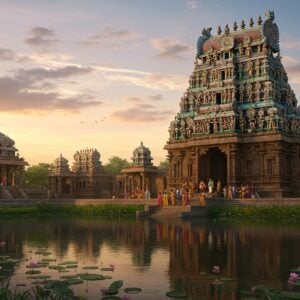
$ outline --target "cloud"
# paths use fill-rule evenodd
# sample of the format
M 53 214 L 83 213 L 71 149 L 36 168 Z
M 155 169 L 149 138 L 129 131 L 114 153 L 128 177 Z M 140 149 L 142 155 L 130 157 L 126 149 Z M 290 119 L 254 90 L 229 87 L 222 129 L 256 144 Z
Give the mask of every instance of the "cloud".
M 96 73 L 101 76 L 102 80 L 106 80 L 112 82 L 122 82 L 133 85 L 159 91 L 165 90 L 184 91 L 188 83 L 188 78 L 187 76 L 171 74 L 159 73 L 153 73 L 131 69 L 127 69 L 118 67 L 111 67 L 95 65 L 96 66 L 92 66 Z
M 0 48 L 0 60 L 9 61 L 15 61 L 20 62 L 31 61 L 31 58 L 27 56 L 18 55 L 14 50 L 7 48 Z
M 141 98 L 137 97 L 129 97 L 125 98 L 125 101 L 129 103 L 135 104 L 140 103 L 144 102 L 143 101 Z
M 39 47 L 44 48 L 49 47 L 58 42 L 58 39 L 56 38 L 54 30 L 49 29 L 44 27 L 34 27 L 28 32 L 28 36 L 24 39 L 24 42 L 33 47 Z
M 111 113 L 110 117 L 117 120 L 124 122 L 156 122 L 164 120 L 168 118 L 173 115 L 174 115 L 174 112 L 170 110 L 159 110 L 154 107 L 154 106 L 147 104 L 142 104 L 123 110 L 117 110 Z
M 154 95 L 147 97 L 152 100 L 159 101 L 163 100 L 163 96 L 161 94 L 158 94 Z
M 282 41 L 281 47 L 284 49 L 300 49 L 300 42 L 299 40 L 289 39 L 287 40 L 283 42 Z
M 39 68 L 24 70 L 25 69 L 16 70 L 14 76 L 10 77 L 0 77 L 0 102 L 1 112 L 43 112 L 51 110 L 55 110 L 73 113 L 78 112 L 82 109 L 90 107 L 97 107 L 103 104 L 103 102 L 97 100 L 87 92 L 82 93 L 72 92 L 70 97 L 65 95 L 69 93 L 60 92 L 55 81 L 53 83 L 46 80 L 54 79 L 76 75 L 84 74 L 88 71 L 86 70 L 77 69 L 72 66 L 59 69 L 54 69 L 50 70 Z
M 106 26 L 102 31 L 97 34 L 90 36 L 87 40 L 83 41 L 84 44 L 91 45 L 96 45 L 104 47 L 113 48 L 123 48 L 125 45 L 125 43 L 131 42 L 135 40 L 142 35 L 140 33 L 130 30 L 122 30 L 114 28 L 111 26 Z
M 298 64 L 291 65 L 286 67 L 287 74 L 289 78 L 289 81 L 294 84 L 299 85 L 300 85 L 300 62 L 296 63 Z
M 151 43 L 153 47 L 157 52 L 156 56 L 163 58 L 182 59 L 186 53 L 190 52 L 193 48 L 193 47 L 180 41 L 175 39 L 163 38 L 156 38 L 158 39 L 153 39 L 152 38 Z
M 64 66 L 66 67 L 48 69 L 39 67 L 40 68 L 25 69 L 21 69 L 17 70 L 16 75 L 16 77 L 21 78 L 28 81 L 38 81 L 46 79 L 54 79 L 68 77 L 72 76 L 83 75 L 92 72 L 92 68 L 90 67 L 81 67 L 75 66 L 69 65 L 71 66 Z
M 192 10 L 196 9 L 196 8 L 199 4 L 199 0 L 185 0 L 185 2 L 189 9 Z

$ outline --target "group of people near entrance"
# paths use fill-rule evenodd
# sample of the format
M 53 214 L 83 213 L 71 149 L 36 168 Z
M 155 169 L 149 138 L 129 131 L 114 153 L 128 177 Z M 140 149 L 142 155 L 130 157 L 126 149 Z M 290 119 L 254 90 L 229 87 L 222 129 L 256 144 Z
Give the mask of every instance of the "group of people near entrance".
M 208 194 L 214 194 L 214 192 L 217 197 L 223 197 L 227 199 L 242 198 L 255 198 L 255 191 L 253 186 L 252 184 L 251 188 L 249 184 L 242 184 L 239 188 L 234 185 L 226 185 L 222 186 L 221 180 L 217 180 L 216 186 L 215 190 L 215 185 L 213 180 L 211 179 L 210 178 L 206 187 L 205 182 L 201 180 L 199 184 L 199 189 L 201 194 L 203 193 L 207 193 L 207 187 L 208 185 Z
M 228 199 L 241 198 L 255 198 L 255 191 L 253 187 L 248 184 L 241 184 L 240 188 L 233 185 L 225 185 L 223 186 L 220 180 L 217 180 L 216 183 L 210 178 L 206 184 L 203 180 L 200 181 L 198 186 L 200 194 L 200 205 L 205 205 L 205 200 L 206 196 L 213 195 L 217 197 Z M 187 205 L 189 201 L 193 196 L 197 189 L 192 181 L 187 178 L 184 178 L 181 187 L 176 188 L 169 191 L 159 192 L 158 195 L 157 202 L 158 206 L 165 206 L 182 204 L 183 206 Z
M 172 189 L 169 191 L 160 192 L 159 191 L 157 200 L 158 206 L 167 206 L 171 205 L 173 206 L 177 204 L 181 204 L 184 206 L 188 204 L 189 200 L 193 197 L 195 189 L 195 186 L 193 182 L 188 180 L 188 178 L 184 178 L 180 188 Z

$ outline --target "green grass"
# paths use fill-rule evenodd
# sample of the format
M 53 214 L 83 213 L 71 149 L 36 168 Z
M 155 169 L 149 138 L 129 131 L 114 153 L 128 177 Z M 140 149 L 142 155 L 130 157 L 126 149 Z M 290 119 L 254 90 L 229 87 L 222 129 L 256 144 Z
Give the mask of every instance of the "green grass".
M 249 206 L 245 207 L 233 206 L 225 206 L 219 205 L 210 207 L 208 211 L 208 217 L 215 219 L 223 218 L 228 219 L 249 220 L 272 221 L 276 222 L 278 221 L 287 223 L 296 222 L 300 222 L 300 206 L 273 206 L 265 207 Z
M 92 217 L 95 216 L 111 217 L 134 216 L 137 210 L 144 210 L 144 204 L 136 205 L 107 204 L 99 205 L 84 205 L 79 206 L 70 204 L 52 204 L 47 202 L 43 202 L 35 205 L 29 206 L 16 206 L 18 207 L 6 206 L 0 207 L 0 217 L 27 216 L 31 217 L 36 216 L 47 215 L 51 215 L 86 216 Z

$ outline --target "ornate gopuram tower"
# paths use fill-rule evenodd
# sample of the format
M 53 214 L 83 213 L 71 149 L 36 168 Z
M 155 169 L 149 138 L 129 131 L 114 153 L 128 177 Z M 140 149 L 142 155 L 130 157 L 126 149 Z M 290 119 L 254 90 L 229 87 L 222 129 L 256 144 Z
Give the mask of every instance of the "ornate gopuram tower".
M 198 186 L 200 180 L 208 181 L 211 177 L 214 181 L 221 180 L 222 184 L 239 186 L 244 183 L 254 187 L 261 196 L 296 196 L 300 194 L 300 115 L 295 95 L 288 82 L 287 74 L 282 64 L 279 46 L 279 31 L 274 19 L 274 12 L 268 11 L 265 20 L 259 17 L 256 25 L 251 17 L 248 28 L 243 20 L 239 28 L 235 22 L 231 30 L 227 24 L 223 31 L 219 25 L 216 36 L 211 36 L 211 28 L 204 29 L 197 43 L 197 51 L 193 72 L 190 77 L 189 86 L 180 100 L 180 110 L 169 126 L 170 138 L 164 148 L 168 151 L 170 166 L 168 183 L 170 187 L 180 186 L 184 178 L 188 178 Z

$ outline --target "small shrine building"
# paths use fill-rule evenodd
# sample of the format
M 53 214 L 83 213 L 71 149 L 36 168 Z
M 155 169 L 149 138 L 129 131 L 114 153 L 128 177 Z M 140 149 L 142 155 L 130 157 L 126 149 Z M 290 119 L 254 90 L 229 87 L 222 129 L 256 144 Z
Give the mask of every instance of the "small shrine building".
M 133 151 L 132 164 L 131 166 L 123 169 L 120 176 L 117 176 L 117 182 L 118 192 L 119 196 L 124 196 L 128 198 L 138 198 L 145 197 L 145 191 L 148 190 L 152 198 L 157 196 L 158 191 L 162 192 L 167 189 L 167 171 L 162 169 L 158 169 L 152 162 L 151 151 L 141 142 L 140 146 Z

